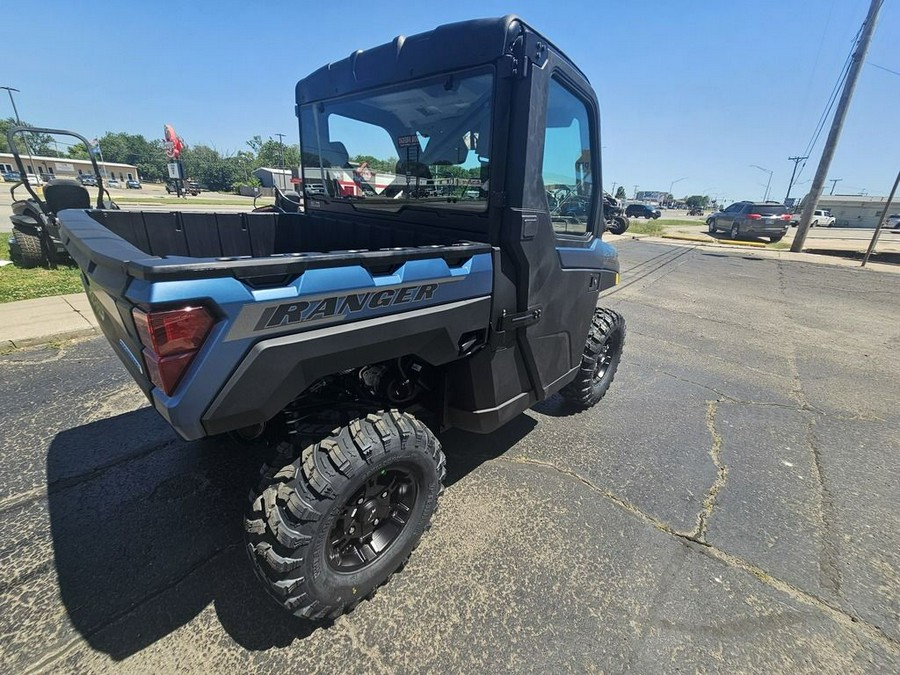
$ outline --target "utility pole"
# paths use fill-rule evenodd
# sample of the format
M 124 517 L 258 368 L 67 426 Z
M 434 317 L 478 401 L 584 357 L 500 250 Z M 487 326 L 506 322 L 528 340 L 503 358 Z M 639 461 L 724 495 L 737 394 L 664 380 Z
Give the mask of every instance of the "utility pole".
M 286 134 L 280 133 L 273 134 L 279 137 L 280 164 L 279 169 L 283 171 L 284 169 L 284 146 L 283 139 Z M 286 190 L 287 188 L 284 179 L 283 173 L 279 175 L 279 181 L 277 181 L 282 183 L 281 188 Z
M 612 184 L 612 190 L 610 194 L 615 198 L 615 191 L 617 184 L 618 183 L 614 182 Z
M 836 183 L 841 181 L 844 179 L 829 179 L 832 184 L 831 190 L 829 194 L 833 196 L 836 184 Z
M 879 221 L 876 226 L 872 239 L 861 263 L 861 267 L 865 266 L 876 245 L 882 228 L 888 213 L 889 213 L 894 196 L 900 183 L 900 173 L 899 171 L 880 217 Z
M 808 156 L 794 156 L 787 159 L 794 162 L 794 165 L 789 183 L 785 199 L 783 204 L 787 205 L 790 195 L 799 162 L 808 159 Z
M 637 199 L 637 188 L 639 187 L 638 185 L 634 185 L 634 199 Z
M 853 93 L 869 47 L 883 0 L 872 0 L 864 23 L 862 32 L 853 55 L 847 77 L 834 116 L 831 127 L 808 197 L 805 202 L 798 228 L 791 247 L 791 252 L 802 252 L 814 211 L 822 194 L 826 177 L 839 139 Z

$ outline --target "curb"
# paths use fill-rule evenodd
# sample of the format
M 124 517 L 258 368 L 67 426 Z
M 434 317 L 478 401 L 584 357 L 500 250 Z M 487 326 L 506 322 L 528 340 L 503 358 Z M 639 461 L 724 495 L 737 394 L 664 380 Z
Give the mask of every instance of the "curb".
M 99 330 L 90 326 L 89 328 L 77 329 L 36 337 L 31 337 L 18 340 L 3 340 L 0 344 L 0 353 L 4 353 L 7 350 L 16 350 L 21 348 L 37 346 L 56 341 L 61 341 L 84 337 L 96 336 L 100 334 Z
M 664 233 L 658 236 L 664 239 L 671 239 L 689 241 L 703 243 L 715 243 L 715 240 L 710 240 L 709 238 L 697 237 L 692 235 L 688 235 L 672 234 Z
M 684 235 L 664 233 L 658 236 L 664 239 L 670 239 L 690 241 L 708 244 L 722 244 L 743 246 L 767 249 L 767 244 L 760 242 L 755 242 L 725 239 L 715 239 L 698 237 L 691 235 Z

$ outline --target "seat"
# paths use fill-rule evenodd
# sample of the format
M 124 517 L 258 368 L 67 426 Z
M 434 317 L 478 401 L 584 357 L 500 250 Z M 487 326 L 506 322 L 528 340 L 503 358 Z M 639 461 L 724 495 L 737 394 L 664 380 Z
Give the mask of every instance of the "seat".
M 349 154 L 345 146 L 342 142 L 330 142 L 323 144 L 320 150 L 323 166 L 325 168 L 343 168 L 349 164 Z
M 91 197 L 85 187 L 76 181 L 65 179 L 55 179 L 46 183 L 43 189 L 45 201 L 50 211 L 54 214 L 66 209 L 91 209 Z

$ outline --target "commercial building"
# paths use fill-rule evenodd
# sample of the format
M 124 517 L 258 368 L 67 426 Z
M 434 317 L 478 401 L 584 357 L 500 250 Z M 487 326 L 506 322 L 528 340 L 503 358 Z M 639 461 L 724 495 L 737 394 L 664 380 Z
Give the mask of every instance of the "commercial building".
M 90 160 L 53 157 L 37 155 L 20 155 L 27 173 L 38 175 L 45 180 L 56 178 L 68 178 L 73 179 L 84 173 L 93 174 L 94 170 Z M 128 164 L 98 161 L 98 165 L 104 178 L 115 178 L 122 182 L 133 179 L 140 180 L 137 168 L 133 165 Z M 0 153 L 0 173 L 19 171 L 11 153 Z
M 823 195 L 818 202 L 816 208 L 830 211 L 835 218 L 835 226 L 844 227 L 875 228 L 887 201 L 887 197 L 848 195 Z M 895 201 L 891 213 L 900 212 L 900 205 Z M 796 211 L 801 211 L 805 201 L 805 197 Z

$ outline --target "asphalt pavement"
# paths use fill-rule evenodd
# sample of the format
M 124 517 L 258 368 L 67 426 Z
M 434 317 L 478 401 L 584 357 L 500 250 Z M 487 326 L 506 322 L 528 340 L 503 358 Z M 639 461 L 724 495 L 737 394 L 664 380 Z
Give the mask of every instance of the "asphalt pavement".
M 898 275 L 768 258 L 749 252 L 622 241 L 622 284 L 600 300 L 624 314 L 629 328 L 624 359 L 608 397 L 589 412 L 575 414 L 554 397 L 489 436 L 443 433 L 450 477 L 435 522 L 404 570 L 373 598 L 326 627 L 286 615 L 258 586 L 242 548 L 240 517 L 262 453 L 220 441 L 182 442 L 147 404 L 101 337 L 18 351 L 0 357 L 0 520 L 0 662 L 6 672 L 487 672 L 898 672 L 900 666 L 900 424 L 897 414 L 900 332 Z

